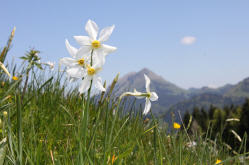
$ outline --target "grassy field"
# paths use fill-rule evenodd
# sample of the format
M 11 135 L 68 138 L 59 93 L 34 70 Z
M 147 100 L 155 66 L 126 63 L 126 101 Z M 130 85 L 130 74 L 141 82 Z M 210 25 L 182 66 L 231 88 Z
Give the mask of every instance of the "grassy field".
M 26 63 L 18 69 L 14 65 L 7 67 L 15 77 L 10 79 L 5 72 L 1 69 L 0 80 L 1 84 L 0 93 L 0 116 L 1 120 L 0 151 L 0 164 L 91 164 L 162 164 L 185 165 L 210 164 L 215 164 L 222 160 L 221 164 L 246 164 L 246 150 L 241 143 L 241 153 L 234 154 L 230 148 L 224 144 L 219 138 L 212 140 L 207 136 L 203 136 L 199 134 L 193 135 L 187 134 L 188 125 L 180 129 L 176 129 L 171 125 L 161 125 L 157 119 L 153 118 L 147 118 L 140 113 L 133 113 L 141 110 L 130 104 L 126 110 L 126 106 L 127 98 L 121 99 L 113 97 L 112 90 L 98 97 L 90 97 L 90 91 L 84 95 L 80 95 L 77 90 L 68 90 L 69 83 L 64 77 L 64 73 L 55 71 L 52 76 L 47 75 L 45 70 L 38 71 L 41 66 L 35 62 L 30 65 L 30 61 L 26 59 Z M 6 47 L 2 50 L 1 59 L 3 63 L 9 49 L 13 35 L 12 35 Z M 29 58 L 33 54 L 38 53 L 34 50 L 30 50 L 25 57 Z M 117 77 L 113 81 L 111 89 L 116 85 Z M 131 113 L 122 113 L 126 111 Z

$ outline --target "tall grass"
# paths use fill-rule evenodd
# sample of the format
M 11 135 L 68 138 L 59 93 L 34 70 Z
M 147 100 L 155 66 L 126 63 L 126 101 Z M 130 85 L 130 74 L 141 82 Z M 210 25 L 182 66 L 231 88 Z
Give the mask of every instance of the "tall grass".
M 218 143 L 200 135 L 188 135 L 186 130 L 177 130 L 173 129 L 171 125 L 165 126 L 160 125 L 158 119 L 153 117 L 149 119 L 142 115 L 140 108 L 136 108 L 134 104 L 130 106 L 124 106 L 129 104 L 126 99 L 121 100 L 113 96 L 110 89 L 108 93 L 90 97 L 90 91 L 86 96 L 78 94 L 77 90 L 68 90 L 68 82 L 63 80 L 63 73 L 58 72 L 50 77 L 45 77 L 43 71 L 37 72 L 33 67 L 27 75 L 27 69 L 24 65 L 19 74 L 13 67 L 11 74 L 16 75 L 21 75 L 17 81 L 10 80 L 2 71 L 0 77 L 1 86 L 0 91 L 0 115 L 1 121 L 0 164 L 130 164 L 174 164 L 178 165 L 185 164 L 215 164 L 217 159 L 223 160 L 222 164 L 241 164 L 242 158 L 246 158 L 246 153 L 240 155 L 234 156 L 228 148 Z M 113 89 L 117 81 L 118 77 L 116 77 L 111 85 Z M 31 77 L 26 84 L 27 76 Z M 192 145 L 194 140 L 197 145 Z M 131 108 L 129 111 L 125 107 Z M 131 113 L 123 113 L 128 111 Z

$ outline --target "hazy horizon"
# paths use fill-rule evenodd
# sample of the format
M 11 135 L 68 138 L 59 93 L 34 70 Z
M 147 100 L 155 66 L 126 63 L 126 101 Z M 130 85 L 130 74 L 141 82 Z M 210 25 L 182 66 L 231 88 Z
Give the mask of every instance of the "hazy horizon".
M 195 87 L 191 87 L 191 86 L 187 88 L 185 88 L 177 84 L 177 83 L 167 79 L 163 76 L 155 72 L 149 68 L 145 67 L 141 69 L 136 71 L 131 71 L 123 74 L 119 76 L 120 78 L 129 74 L 134 73 L 140 72 L 141 70 L 146 69 L 150 70 L 151 71 L 159 76 L 160 76 L 165 80 L 179 87 L 187 90 L 191 88 L 198 88 L 207 87 L 215 89 L 218 88 L 222 87 L 226 85 L 234 85 L 242 81 L 247 78 L 249 78 L 249 76 L 241 79 L 241 80 L 236 81 L 238 82 L 230 83 L 226 83 L 222 85 L 218 86 L 215 86 L 211 84 L 209 85 L 199 86 Z

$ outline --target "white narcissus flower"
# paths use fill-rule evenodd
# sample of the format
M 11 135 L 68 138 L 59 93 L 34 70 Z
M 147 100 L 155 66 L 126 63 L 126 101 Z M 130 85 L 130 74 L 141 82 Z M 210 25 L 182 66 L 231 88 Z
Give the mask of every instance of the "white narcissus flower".
M 89 62 L 90 58 L 91 57 L 87 54 L 80 54 L 78 53 L 78 49 L 75 48 L 69 44 L 68 40 L 65 41 L 66 47 L 69 53 L 72 57 L 73 58 L 65 57 L 61 59 L 60 60 L 60 64 L 65 64 L 63 65 L 67 66 L 67 70 L 66 71 L 69 76 L 75 78 L 79 78 L 83 77 L 84 69 Z
M 91 81 L 93 86 L 97 89 L 103 92 L 104 91 L 106 91 L 102 84 L 102 80 L 100 76 L 98 76 L 99 71 L 102 71 L 101 64 L 98 58 L 97 58 L 93 60 L 93 66 L 87 65 L 86 68 L 85 72 L 83 72 L 83 79 L 80 85 L 79 90 L 80 93 L 85 93 L 90 87 Z
M 115 26 L 114 25 L 105 28 L 100 31 L 98 39 L 97 38 L 99 29 L 97 25 L 94 21 L 90 20 L 88 20 L 87 25 L 86 23 L 85 29 L 89 36 L 74 36 L 75 40 L 79 43 L 81 47 L 79 50 L 79 54 L 89 54 L 93 53 L 93 55 L 98 57 L 100 60 L 102 66 L 105 62 L 105 57 L 106 55 L 111 53 L 117 49 L 118 48 L 107 45 L 103 44 L 103 42 L 107 41 L 112 33 L 112 30 L 113 32 Z
M 149 101 L 157 101 L 158 99 L 158 97 L 156 93 L 155 92 L 151 92 L 150 89 L 150 80 L 147 75 L 144 74 L 145 79 L 145 83 L 147 84 L 145 84 L 147 96 L 144 96 L 143 98 L 145 97 L 146 99 L 145 107 L 143 113 L 145 115 L 148 113 L 151 107 L 151 102 Z M 141 96 L 137 96 L 137 98 L 141 98 Z
M 151 102 L 149 101 L 156 101 L 158 100 L 158 96 L 155 92 L 151 92 L 150 89 L 150 80 L 147 75 L 144 74 L 145 80 L 146 93 L 139 92 L 134 89 L 134 92 L 127 92 L 123 93 L 120 97 L 120 99 L 124 96 L 134 96 L 139 99 L 143 98 L 147 98 L 146 99 L 145 107 L 143 113 L 145 116 L 149 111 L 151 107 Z

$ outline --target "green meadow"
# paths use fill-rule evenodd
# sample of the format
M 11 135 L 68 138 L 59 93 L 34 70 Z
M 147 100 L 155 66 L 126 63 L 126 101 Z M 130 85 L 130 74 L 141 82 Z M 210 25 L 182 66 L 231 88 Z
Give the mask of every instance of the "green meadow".
M 246 139 L 241 136 L 242 140 L 239 144 L 239 151 L 234 152 L 233 148 L 231 148 L 217 136 L 217 138 L 211 138 L 212 127 L 208 128 L 205 133 L 189 133 L 191 119 L 185 124 L 179 122 L 180 126 L 176 126 L 165 123 L 161 123 L 160 120 L 152 115 L 153 109 L 149 112 L 151 117 L 147 117 L 142 113 L 143 109 L 136 107 L 133 103 L 129 103 L 129 96 L 121 97 L 116 97 L 112 92 L 118 80 L 118 75 L 114 79 L 107 92 L 103 92 L 97 96 L 91 95 L 91 86 L 86 93 L 80 94 L 77 89 L 68 87 L 70 82 L 66 80 L 65 72 L 54 70 L 53 74 L 46 74 L 49 67 L 44 66 L 39 63 L 40 58 L 36 55 L 40 52 L 34 49 L 28 50 L 26 54 L 21 57 L 23 63 L 20 65 L 7 63 L 6 58 L 11 47 L 14 34 L 14 30 L 11 34 L 6 46 L 2 45 L 0 60 L 1 66 L 5 66 L 11 76 L 11 78 L 2 67 L 0 71 L 0 117 L 1 121 L 0 148 L 0 165 L 5 164 L 14 164 L 59 165 L 63 164 L 67 165 L 76 164 L 105 164 L 112 165 L 125 164 L 129 165 L 133 164 L 190 165 L 196 165 L 203 164 L 207 165 L 218 164 L 247 164 L 247 159 Z M 223 132 L 215 132 L 220 135 Z

